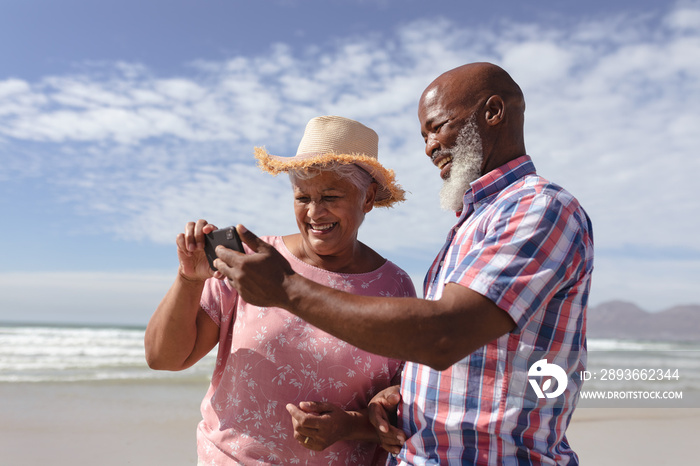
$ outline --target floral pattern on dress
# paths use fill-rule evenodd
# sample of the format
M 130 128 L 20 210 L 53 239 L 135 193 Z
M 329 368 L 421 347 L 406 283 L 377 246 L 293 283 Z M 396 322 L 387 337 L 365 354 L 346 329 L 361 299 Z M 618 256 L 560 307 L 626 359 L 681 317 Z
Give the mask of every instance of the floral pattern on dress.
M 202 296 L 201 306 L 220 328 L 220 338 L 217 362 L 209 389 L 202 403 L 202 420 L 198 428 L 198 454 L 202 465 L 247 464 L 363 464 L 371 464 L 380 448 L 374 444 L 358 442 L 337 442 L 319 453 L 303 448 L 294 438 L 291 418 L 285 407 L 289 402 L 297 405 L 302 401 L 316 401 L 331 402 L 347 410 L 358 410 L 366 407 L 370 399 L 379 391 L 398 382 L 402 362 L 368 353 L 330 335 L 283 309 L 253 306 L 243 301 L 226 281 L 209 279 Z M 376 271 L 365 274 L 339 274 L 315 268 L 295 258 L 286 248 L 281 237 L 262 238 L 271 244 L 290 261 L 294 270 L 307 278 L 342 291 L 371 296 L 415 296 L 413 285 L 407 274 L 388 261 Z

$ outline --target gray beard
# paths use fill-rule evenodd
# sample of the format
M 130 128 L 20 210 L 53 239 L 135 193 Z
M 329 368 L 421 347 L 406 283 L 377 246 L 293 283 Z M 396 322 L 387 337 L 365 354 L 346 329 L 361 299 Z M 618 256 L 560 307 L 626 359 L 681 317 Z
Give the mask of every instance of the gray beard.
M 475 119 L 473 116 L 460 131 L 454 146 L 449 151 L 452 156 L 452 164 L 448 178 L 444 181 L 440 193 L 440 205 L 444 210 L 459 211 L 463 209 L 463 198 L 471 183 L 480 177 L 483 160 L 483 151 L 482 142 L 477 130 Z

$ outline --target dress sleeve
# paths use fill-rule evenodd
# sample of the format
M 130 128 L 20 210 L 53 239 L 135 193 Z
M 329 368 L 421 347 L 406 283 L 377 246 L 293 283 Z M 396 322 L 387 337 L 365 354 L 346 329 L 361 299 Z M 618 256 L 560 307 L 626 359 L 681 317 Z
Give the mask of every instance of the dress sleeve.
M 577 205 L 564 202 L 558 198 L 539 193 L 509 201 L 500 207 L 495 215 L 490 218 L 486 234 L 458 259 L 457 265 L 446 281 L 466 286 L 488 298 L 511 316 L 519 329 L 523 328 L 538 310 L 552 299 L 553 295 L 566 286 L 572 286 L 585 271 L 586 261 L 585 243 L 587 238 L 585 215 Z
M 237 291 L 229 284 L 227 280 L 221 280 L 210 278 L 205 282 L 205 286 L 200 299 L 200 305 L 202 308 L 219 327 L 221 327 L 222 322 L 226 322 L 234 316 L 238 295 Z M 275 237 L 266 237 L 259 238 L 269 243 Z M 244 244 L 244 249 L 247 255 L 252 252 L 248 246 Z
M 227 321 L 232 315 L 235 310 L 235 306 L 238 295 L 236 290 L 229 285 L 227 281 L 210 278 L 205 283 L 204 289 L 201 296 L 200 305 L 202 308 L 219 327 L 223 321 Z
M 395 297 L 416 297 L 415 287 L 411 278 L 406 272 L 391 261 L 387 261 L 386 267 L 385 265 L 378 274 L 376 279 L 371 281 L 371 284 L 367 284 L 359 287 L 362 288 L 355 293 L 370 296 Z

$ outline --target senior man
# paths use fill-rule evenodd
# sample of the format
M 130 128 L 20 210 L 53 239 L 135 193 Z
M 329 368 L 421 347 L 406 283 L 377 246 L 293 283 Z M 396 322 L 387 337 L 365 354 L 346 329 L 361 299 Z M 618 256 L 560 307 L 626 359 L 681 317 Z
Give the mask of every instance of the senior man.
M 532 159 L 526 154 L 523 131 L 525 104 L 521 89 L 504 69 L 490 63 L 471 63 L 446 72 L 429 85 L 420 98 L 418 113 L 427 154 L 443 180 L 441 204 L 459 214 L 425 279 L 424 299 L 363 297 L 330 289 L 298 276 L 278 253 L 240 225 L 238 232 L 255 253 L 246 255 L 219 248 L 216 265 L 250 304 L 285 308 L 316 326 L 367 351 L 408 361 L 403 372 L 399 396 L 387 392 L 375 396 L 374 417 L 386 448 L 398 455 L 390 460 L 399 464 L 472 464 L 476 465 L 529 464 L 578 464 L 578 458 L 569 445 L 565 433 L 578 399 L 586 356 L 585 318 L 593 263 L 593 242 L 590 218 L 571 194 L 537 174 Z M 398 428 L 387 426 L 383 418 L 399 404 Z M 556 366 L 559 372 L 537 371 Z M 566 377 L 544 377 L 562 373 Z

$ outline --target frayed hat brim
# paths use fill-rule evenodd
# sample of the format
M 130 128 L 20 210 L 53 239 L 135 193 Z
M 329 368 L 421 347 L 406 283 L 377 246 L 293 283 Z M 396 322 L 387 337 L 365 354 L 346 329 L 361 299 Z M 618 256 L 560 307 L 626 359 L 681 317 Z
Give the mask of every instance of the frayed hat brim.
M 375 207 L 388 207 L 405 200 L 405 192 L 401 186 L 396 183 L 394 171 L 383 167 L 376 158 L 371 157 L 361 154 L 346 154 L 324 153 L 300 154 L 293 157 L 283 157 L 269 154 L 264 147 L 256 147 L 254 151 L 258 166 L 264 171 L 274 175 L 296 169 L 308 169 L 314 166 L 323 166 L 333 162 L 344 164 L 356 164 L 368 172 L 378 184 L 378 189 L 375 201 Z

